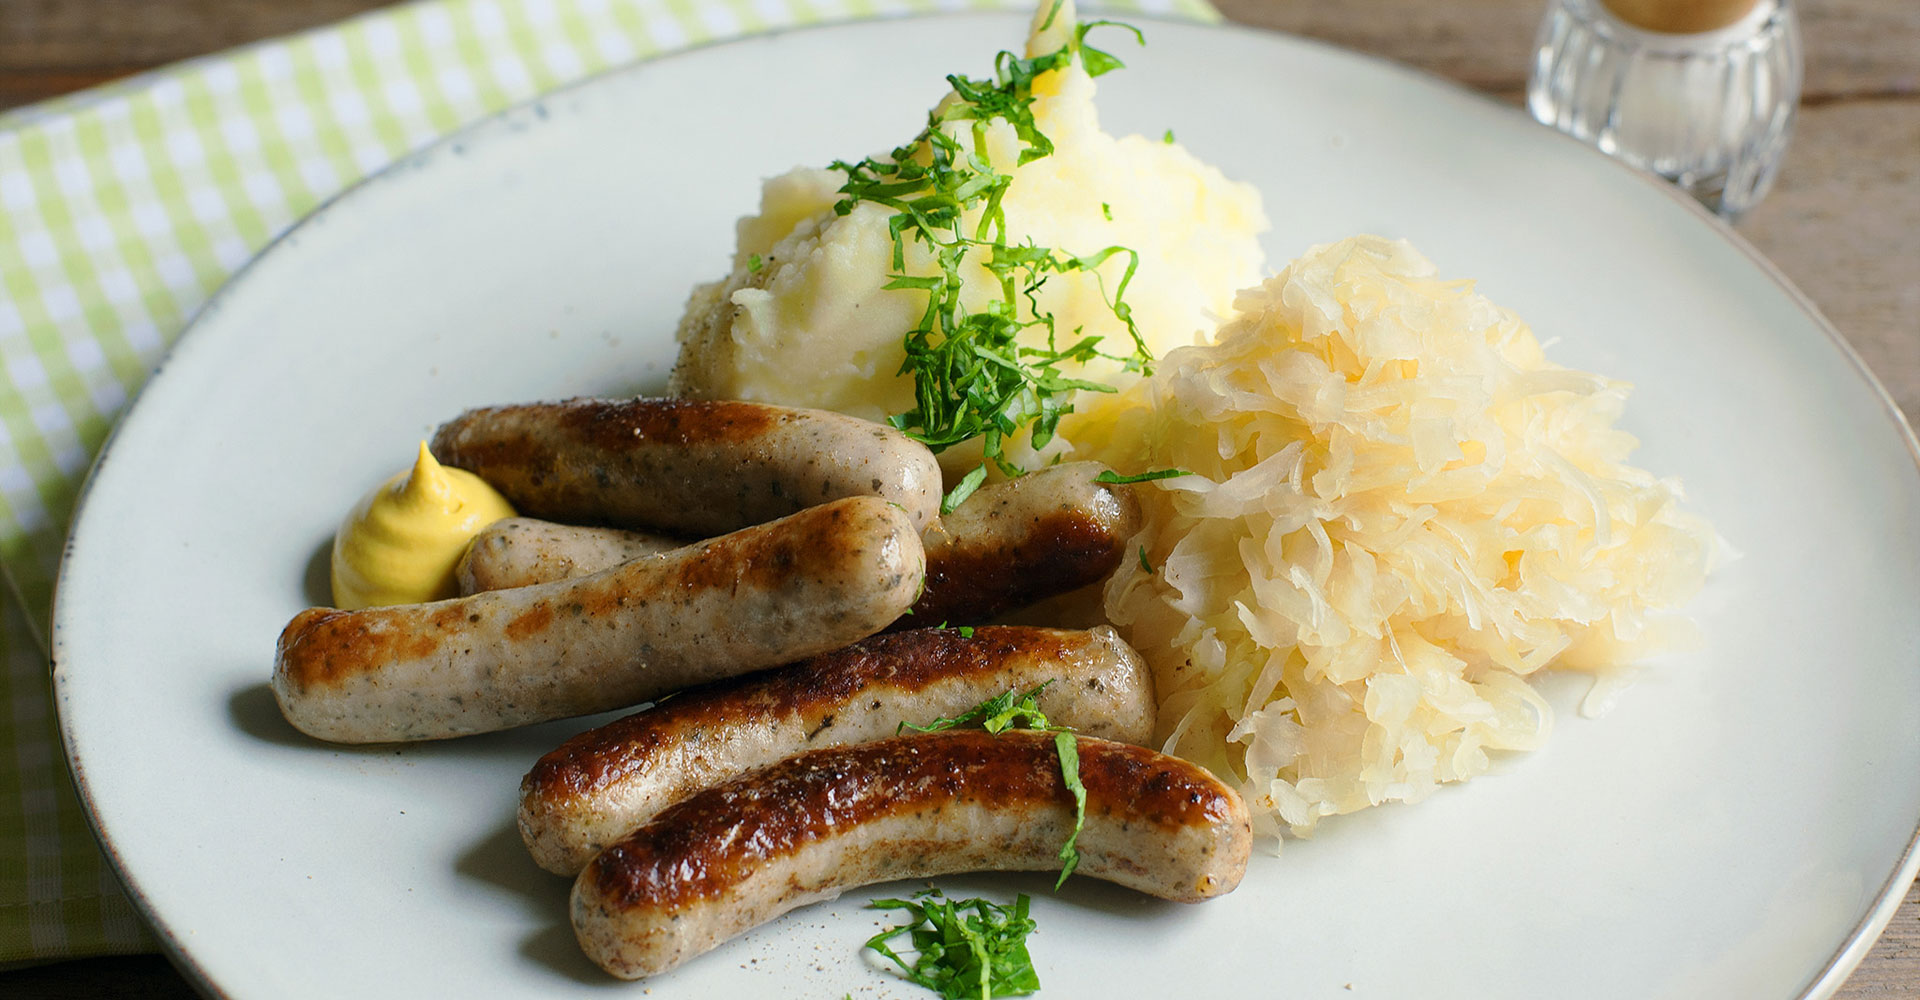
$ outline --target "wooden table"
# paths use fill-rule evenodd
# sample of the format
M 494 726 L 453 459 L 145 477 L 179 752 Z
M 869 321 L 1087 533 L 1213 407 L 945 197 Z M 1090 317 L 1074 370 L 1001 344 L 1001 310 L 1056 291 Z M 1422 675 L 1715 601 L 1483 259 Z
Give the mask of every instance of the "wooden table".
M 1739 229 L 1813 299 L 1880 377 L 1910 421 L 1920 425 L 1920 4 L 1910 0 L 1806 0 L 1800 4 L 1806 42 L 1807 86 L 1796 134 L 1776 189 Z M 0 5 L 0 108 L 29 103 L 187 57 L 332 21 L 391 0 L 5 0 Z M 1213 0 L 1232 20 L 1313 37 L 1417 66 L 1516 104 L 1520 99 L 1542 0 Z M 0 975 L 0 992 L 23 998 L 187 998 L 195 994 L 161 957 L 140 956 L 64 963 Z M 1837 995 L 1844 1000 L 1920 997 L 1920 889 L 1916 886 L 1872 952 Z

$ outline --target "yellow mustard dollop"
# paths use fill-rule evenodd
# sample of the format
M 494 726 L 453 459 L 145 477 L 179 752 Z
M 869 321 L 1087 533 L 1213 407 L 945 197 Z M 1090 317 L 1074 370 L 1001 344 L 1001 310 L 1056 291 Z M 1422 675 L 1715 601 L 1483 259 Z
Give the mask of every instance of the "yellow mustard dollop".
M 345 609 L 424 602 L 455 596 L 454 569 L 473 537 L 490 523 L 516 514 L 509 502 L 479 477 L 467 471 L 440 466 L 423 441 L 415 465 L 369 493 L 348 513 L 335 536 L 332 558 L 332 586 L 335 606 Z

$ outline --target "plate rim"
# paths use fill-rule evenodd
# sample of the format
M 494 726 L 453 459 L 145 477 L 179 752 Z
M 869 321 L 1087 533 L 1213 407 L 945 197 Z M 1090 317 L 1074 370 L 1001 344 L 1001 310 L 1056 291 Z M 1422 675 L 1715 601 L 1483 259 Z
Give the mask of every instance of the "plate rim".
M 508 120 L 533 112 L 546 103 L 663 62 L 701 56 L 710 50 L 759 43 L 796 34 L 829 33 L 860 25 L 992 19 L 1028 20 L 1020 7 L 892 12 L 780 26 L 702 42 L 608 67 L 479 117 L 410 151 L 325 198 L 258 249 L 194 311 L 128 401 L 100 445 L 76 494 L 62 546 L 63 554 L 72 549 L 100 471 L 114 451 L 122 430 L 188 341 L 265 260 L 337 210 L 342 203 L 477 140 L 490 143 L 515 134 Z M 65 618 L 62 609 L 68 566 L 64 558 L 55 573 L 48 646 L 53 701 L 61 745 L 88 826 L 135 909 L 146 922 L 172 965 L 205 997 L 239 1000 L 215 983 L 175 930 L 159 919 L 152 900 L 131 875 L 99 818 L 63 697 L 71 676 L 62 653 Z M 1886 387 L 1814 301 L 1733 226 L 1672 185 L 1543 124 L 1539 131 L 1583 150 L 1681 206 L 1754 265 L 1808 318 L 1869 388 L 1917 471 L 1920 467 L 1920 437 Z M 1845 983 L 1885 930 L 1920 873 L 1920 823 L 1916 825 L 1895 865 L 1863 914 L 1795 999 L 1827 1000 Z M 1199 21 L 1159 12 L 1120 11 L 1129 20 L 1196 30 L 1245 35 L 1312 49 L 1509 113 L 1525 115 L 1526 111 L 1429 70 L 1322 40 L 1260 25 Z

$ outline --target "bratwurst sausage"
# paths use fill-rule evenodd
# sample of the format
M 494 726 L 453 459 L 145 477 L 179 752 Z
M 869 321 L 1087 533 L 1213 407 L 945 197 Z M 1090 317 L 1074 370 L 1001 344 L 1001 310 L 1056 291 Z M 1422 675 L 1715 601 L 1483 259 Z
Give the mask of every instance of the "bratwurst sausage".
M 572 926 L 587 956 L 616 977 L 634 979 L 663 972 L 791 909 L 867 884 L 980 870 L 1046 870 L 1060 866 L 1059 852 L 1072 827 L 1074 810 L 1051 733 L 949 730 L 803 754 L 687 798 L 596 857 L 578 876 L 571 895 Z M 1237 793 L 1197 765 L 1143 748 L 1080 737 L 1078 772 L 1086 791 L 1085 824 L 1077 839 L 1081 872 L 1170 900 L 1193 902 L 1223 894 L 1238 886 L 1251 850 L 1249 813 Z
M 895 629 L 928 622 L 975 623 L 1108 578 L 1126 556 L 1126 544 L 1141 528 L 1140 507 L 1129 486 L 1097 483 L 1094 478 L 1107 469 L 1098 462 L 1073 462 L 982 487 L 924 535 L 928 569 L 925 592 L 915 604 L 913 617 L 894 623 Z
M 1109 626 L 1086 631 L 1020 627 L 982 627 L 967 635 L 953 629 L 924 629 L 879 636 L 797 664 L 683 693 L 651 708 L 579 735 L 539 760 L 522 782 L 518 824 L 529 850 L 543 869 L 574 875 L 601 849 L 635 829 L 661 810 L 697 791 L 809 749 L 873 741 L 895 735 L 901 721 L 924 726 L 939 718 L 959 716 L 989 698 L 1046 685 L 1035 700 L 1051 722 L 1091 736 L 1138 744 L 1152 737 L 1155 707 L 1151 676 L 1141 659 Z
M 618 400 L 587 399 L 484 408 L 469 411 L 438 428 L 430 447 L 438 461 L 476 473 L 506 496 L 522 514 L 570 523 L 593 523 L 707 538 L 772 520 L 821 503 L 850 496 L 876 496 L 902 506 L 920 531 L 937 519 L 942 483 L 938 464 L 927 448 L 888 426 L 835 413 L 746 402 L 637 398 Z
M 924 567 L 922 544 L 908 515 L 886 500 L 855 496 L 655 557 L 632 562 L 594 576 L 425 604 L 348 611 L 314 608 L 297 615 L 280 636 L 272 686 L 284 715 L 298 729 L 320 739 L 352 743 L 445 738 L 629 706 L 688 686 L 814 656 L 871 635 L 907 609 L 920 585 Z
M 924 532 L 928 570 L 926 591 L 894 629 L 979 622 L 1107 578 L 1126 556 L 1126 543 L 1140 528 L 1140 510 L 1129 487 L 1094 481 L 1107 467 L 1093 461 L 1055 466 L 1012 480 L 986 485 Z M 601 571 L 633 557 L 648 545 L 647 537 L 601 528 L 577 528 L 517 518 L 519 524 L 540 525 L 517 533 L 510 545 L 477 540 L 460 567 L 460 583 L 514 586 Z
M 658 556 L 687 544 L 686 540 L 613 528 L 565 526 L 521 516 L 495 521 L 476 535 L 456 567 L 455 578 L 461 596 L 591 575 L 643 556 Z

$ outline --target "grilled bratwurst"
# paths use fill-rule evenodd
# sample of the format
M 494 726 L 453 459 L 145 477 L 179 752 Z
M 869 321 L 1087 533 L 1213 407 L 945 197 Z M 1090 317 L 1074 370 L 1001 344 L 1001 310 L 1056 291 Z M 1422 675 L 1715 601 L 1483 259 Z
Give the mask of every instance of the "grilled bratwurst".
M 1051 722 L 1090 736 L 1142 744 L 1152 735 L 1155 706 L 1150 675 L 1140 657 L 1109 627 L 1083 631 L 1020 627 L 982 627 L 967 635 L 953 629 L 924 629 L 879 636 L 788 667 L 697 689 L 574 738 L 541 759 L 522 781 L 519 827 L 534 860 L 551 872 L 574 875 L 601 849 L 693 792 L 807 750 L 877 740 L 895 735 L 902 720 L 923 726 L 939 718 L 959 716 L 988 698 L 1045 685 L 1036 700 Z
M 1059 851 L 1073 825 L 1073 806 L 1051 733 L 948 731 L 806 753 L 687 798 L 598 855 L 578 876 L 571 895 L 572 924 L 586 955 L 614 976 L 633 979 L 661 973 L 787 911 L 861 885 L 979 870 L 1046 870 L 1060 866 Z M 1170 900 L 1193 902 L 1227 893 L 1240 882 L 1251 850 L 1249 814 L 1237 793 L 1195 764 L 1138 747 L 1081 737 L 1078 771 L 1087 795 L 1078 871 Z
M 927 622 L 975 623 L 1108 578 L 1126 556 L 1126 544 L 1141 528 L 1141 512 L 1129 486 L 1097 483 L 1094 478 L 1107 468 L 1097 462 L 1077 462 L 1052 467 L 980 488 L 924 535 L 928 564 L 926 591 L 915 604 L 913 618 L 894 623 L 895 629 Z
M 814 505 L 851 496 L 876 496 L 902 506 L 918 531 L 935 521 L 941 497 L 941 473 L 930 451 L 891 427 L 835 413 L 746 402 L 639 398 L 619 400 L 586 399 L 473 409 L 438 428 L 430 447 L 438 461 L 476 473 L 501 492 L 522 514 L 566 523 L 601 524 L 697 537 L 718 535 L 785 516 Z
M 444 738 L 630 706 L 689 686 L 817 655 L 871 635 L 904 612 L 920 587 L 925 565 L 918 532 L 907 514 L 884 499 L 856 497 L 817 506 L 782 519 L 583 578 L 426 604 L 344 611 L 316 608 L 298 614 L 280 636 L 272 686 L 283 713 L 296 728 L 321 739 L 353 743 Z

